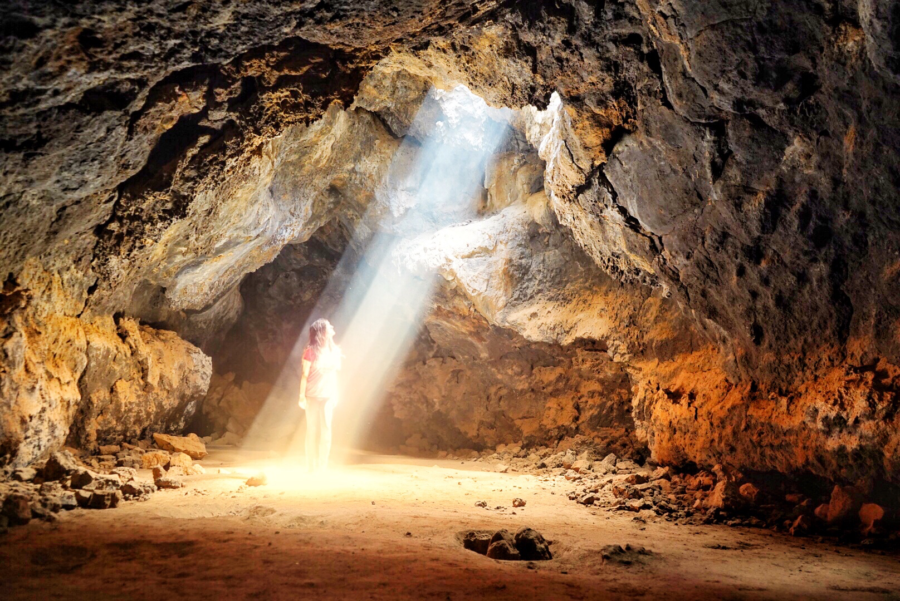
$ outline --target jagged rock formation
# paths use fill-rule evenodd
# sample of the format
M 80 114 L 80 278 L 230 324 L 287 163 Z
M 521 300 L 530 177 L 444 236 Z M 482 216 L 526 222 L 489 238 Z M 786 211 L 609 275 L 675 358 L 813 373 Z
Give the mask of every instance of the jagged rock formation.
M 59 275 L 46 272 L 35 263 L 28 263 L 18 278 L 19 286 L 7 283 L 0 298 L 0 338 L 3 342 L 2 380 L 0 386 L 0 458 L 14 466 L 27 466 L 68 442 L 81 448 L 96 449 L 97 445 L 138 438 L 149 431 L 180 432 L 190 420 L 205 395 L 212 372 L 211 359 L 172 332 L 153 329 L 124 316 L 115 323 L 112 318 L 80 319 L 86 299 L 68 296 L 72 282 L 62 278 L 79 279 L 73 271 Z
M 438 445 L 494 444 L 588 433 L 607 439 L 620 429 L 662 461 L 814 474 L 841 480 L 897 477 L 900 458 L 898 275 L 897 174 L 900 71 L 896 13 L 888 1 L 697 4 L 641 0 L 593 5 L 575 2 L 348 3 L 220 5 L 154 2 L 112 14 L 105 5 L 5 7 L 3 40 L 0 271 L 3 275 L 0 444 L 6 459 L 28 464 L 68 438 L 84 445 L 156 426 L 174 430 L 191 412 L 208 379 L 209 361 L 183 338 L 229 365 L 223 347 L 251 339 L 269 373 L 278 369 L 301 318 L 281 332 L 271 330 L 276 316 L 280 273 L 320 286 L 333 262 L 315 262 L 300 245 L 327 238 L 324 225 L 346 233 L 373 226 L 367 215 L 395 206 L 383 194 L 391 160 L 416 133 L 413 116 L 432 107 L 429 90 L 463 84 L 494 106 L 518 109 L 508 123 L 515 139 L 487 169 L 478 219 L 410 243 L 408 270 L 436 269 L 443 279 L 440 300 L 396 387 L 392 410 L 398 434 Z M 154 397 L 155 412 L 129 420 L 137 393 Z M 310 295 L 290 305 L 299 315 L 312 309 Z M 454 400 L 450 378 L 467 394 Z

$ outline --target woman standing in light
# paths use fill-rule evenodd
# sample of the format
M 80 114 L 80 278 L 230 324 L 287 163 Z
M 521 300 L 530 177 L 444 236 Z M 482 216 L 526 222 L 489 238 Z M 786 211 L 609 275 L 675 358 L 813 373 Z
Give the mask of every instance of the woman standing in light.
M 334 341 L 334 328 L 327 319 L 318 319 L 309 328 L 309 343 L 302 357 L 302 371 L 299 406 L 306 411 L 307 432 L 306 437 L 306 457 L 309 471 L 324 470 L 327 466 L 332 438 L 331 430 L 333 413 L 338 399 L 337 382 L 337 372 L 341 369 L 342 353 Z

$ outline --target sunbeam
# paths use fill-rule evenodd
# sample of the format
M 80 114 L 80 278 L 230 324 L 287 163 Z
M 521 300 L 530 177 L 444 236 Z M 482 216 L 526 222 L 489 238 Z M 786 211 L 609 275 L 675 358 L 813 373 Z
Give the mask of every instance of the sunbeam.
M 428 310 L 437 275 L 433 271 L 409 270 L 403 254 L 404 242 L 477 217 L 486 163 L 510 134 L 509 120 L 513 111 L 492 108 L 462 85 L 449 91 L 431 88 L 411 125 L 410 131 L 394 155 L 388 173 L 363 217 L 354 226 L 351 243 L 305 326 L 276 383 L 244 440 L 245 448 L 283 448 L 289 456 L 296 455 L 302 447 L 303 430 L 289 417 L 291 405 L 297 402 L 297 372 L 306 343 L 306 331 L 312 320 L 327 317 L 334 325 L 345 359 L 340 379 L 340 400 L 335 419 L 335 443 L 345 449 L 357 448 L 364 438 L 389 384 L 404 359 L 421 326 L 424 313 Z M 329 307 L 323 299 L 341 299 L 336 307 Z

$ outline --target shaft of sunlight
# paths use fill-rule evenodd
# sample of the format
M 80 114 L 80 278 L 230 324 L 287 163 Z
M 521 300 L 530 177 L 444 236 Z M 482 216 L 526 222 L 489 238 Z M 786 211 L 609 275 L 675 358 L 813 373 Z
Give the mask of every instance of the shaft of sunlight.
M 462 85 L 448 91 L 431 88 L 393 159 L 387 173 L 364 215 L 352 225 L 352 241 L 319 300 L 267 400 L 244 441 L 244 447 L 287 449 L 287 455 L 299 455 L 304 437 L 303 421 L 297 408 L 300 360 L 307 341 L 307 328 L 313 320 L 326 316 L 333 324 L 346 359 L 341 373 L 340 400 L 334 419 L 335 448 L 356 449 L 366 437 L 387 390 L 407 356 L 421 328 L 436 284 L 436 273 L 408 270 L 398 249 L 406 241 L 476 217 L 487 162 L 509 135 L 510 110 L 492 108 Z

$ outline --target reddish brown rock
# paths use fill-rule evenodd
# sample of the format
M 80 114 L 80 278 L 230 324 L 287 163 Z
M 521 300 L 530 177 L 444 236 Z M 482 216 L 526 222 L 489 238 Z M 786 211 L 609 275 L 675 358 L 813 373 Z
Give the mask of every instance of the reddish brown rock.
M 836 485 L 832 491 L 827 513 L 826 520 L 829 524 L 837 523 L 845 520 L 852 516 L 859 510 L 861 503 L 860 495 L 855 488 Z
M 801 515 L 796 518 L 789 529 L 789 534 L 792 536 L 800 536 L 808 533 L 812 525 L 812 521 L 807 515 Z
M 859 519 L 863 527 L 863 533 L 866 535 L 871 534 L 877 527 L 880 521 L 884 518 L 885 512 L 884 508 L 877 504 L 871 503 L 864 503 L 860 508 L 858 514 Z
M 748 482 L 741 485 L 739 489 L 739 493 L 742 498 L 751 504 L 756 504 L 758 496 L 760 492 L 758 488 L 753 484 Z

